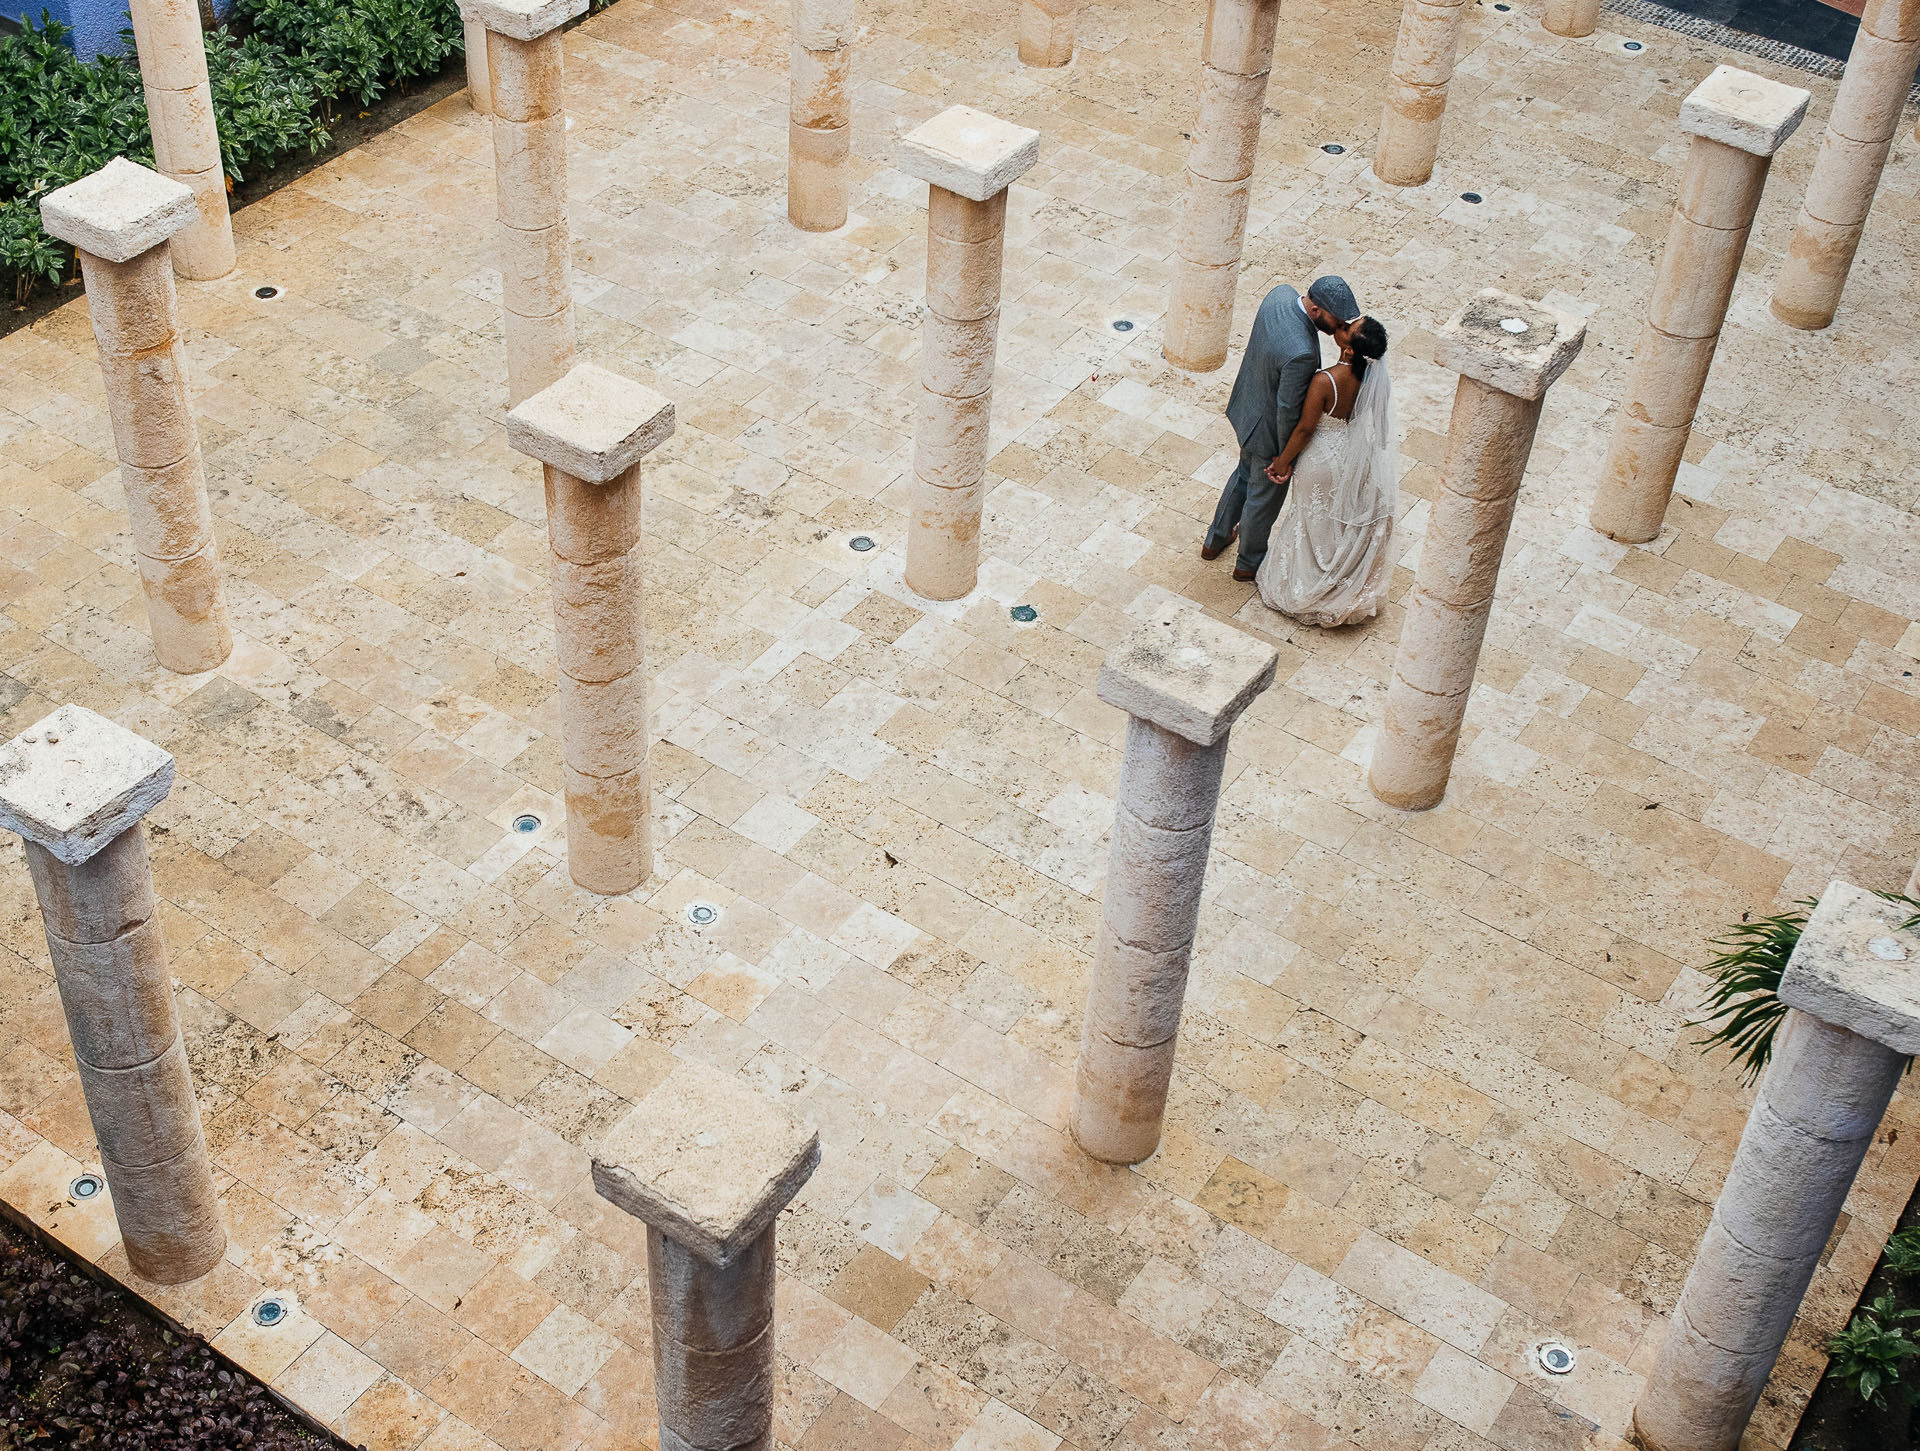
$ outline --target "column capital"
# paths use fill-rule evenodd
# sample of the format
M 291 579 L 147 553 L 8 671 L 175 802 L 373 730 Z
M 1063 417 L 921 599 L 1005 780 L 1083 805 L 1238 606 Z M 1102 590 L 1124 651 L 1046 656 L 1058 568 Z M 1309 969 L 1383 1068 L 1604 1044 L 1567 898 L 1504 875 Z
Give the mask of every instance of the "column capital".
M 459 0 L 462 19 L 509 38 L 528 42 L 538 39 L 586 12 L 589 0 Z
M 1777 995 L 1790 1006 L 1903 1054 L 1920 1054 L 1920 934 L 1901 926 L 1914 914 L 1906 905 L 1836 879 L 1820 898 L 1785 969 Z
M 1810 101 L 1810 91 L 1788 86 L 1724 64 L 1718 67 L 1684 99 L 1678 121 L 1681 130 L 1763 157 L 1771 157 L 1801 125 Z
M 619 374 L 586 362 L 574 366 L 564 377 L 520 403 L 505 416 L 509 446 L 588 483 L 606 483 L 618 477 L 672 436 L 675 426 L 674 405 L 654 391 Z
M 87 861 L 141 819 L 169 794 L 176 767 L 172 755 L 130 730 L 84 707 L 67 703 L 0 747 L 0 827 L 13 831 L 71 866 Z
M 1194 609 L 1167 613 L 1140 627 L 1114 646 L 1103 661 L 1096 687 L 1101 700 L 1201 746 L 1210 746 L 1222 739 L 1255 697 L 1273 683 L 1279 658 L 1274 647 Z
M 902 138 L 898 168 L 904 172 L 975 201 L 985 201 L 1006 188 L 1038 161 L 1039 133 L 964 105 L 956 105 L 927 121 Z
M 49 234 L 89 254 L 114 263 L 124 263 L 165 242 L 200 219 L 194 193 L 187 185 L 117 156 L 96 171 L 44 196 L 40 202 L 42 225 Z
M 1538 400 L 1574 361 L 1584 345 L 1585 325 L 1580 320 L 1539 303 L 1491 288 L 1480 292 L 1439 332 L 1434 361 L 1489 387 L 1529 401 Z
M 819 51 L 836 50 L 843 46 L 854 27 L 855 17 L 854 0 L 792 0 L 792 20 L 794 39 L 803 49 Z
M 682 1061 L 610 1131 L 592 1162 L 592 1179 L 599 1195 L 713 1265 L 726 1266 L 760 1237 L 812 1174 L 821 1159 L 818 1133 L 736 1078 L 699 1063 Z

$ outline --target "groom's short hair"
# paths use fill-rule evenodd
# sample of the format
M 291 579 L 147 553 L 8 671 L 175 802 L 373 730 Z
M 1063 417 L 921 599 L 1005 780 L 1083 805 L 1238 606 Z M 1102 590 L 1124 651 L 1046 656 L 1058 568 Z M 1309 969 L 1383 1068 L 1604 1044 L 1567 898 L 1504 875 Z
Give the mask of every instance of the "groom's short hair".
M 1362 311 L 1350 287 L 1341 277 L 1329 275 L 1315 279 L 1308 291 L 1309 299 L 1341 323 L 1349 323 L 1362 315 Z

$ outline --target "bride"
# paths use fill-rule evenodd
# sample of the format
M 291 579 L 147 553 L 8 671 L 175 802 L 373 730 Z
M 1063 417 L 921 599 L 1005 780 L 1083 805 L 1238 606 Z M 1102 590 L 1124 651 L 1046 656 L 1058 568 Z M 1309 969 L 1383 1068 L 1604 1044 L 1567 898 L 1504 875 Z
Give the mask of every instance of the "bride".
M 1291 483 L 1285 507 L 1255 581 L 1262 601 L 1273 610 L 1315 626 L 1339 626 L 1376 615 L 1391 578 L 1390 543 L 1397 496 L 1397 453 L 1394 445 L 1391 384 L 1383 358 L 1387 348 L 1387 333 L 1374 317 L 1362 317 L 1333 330 L 1341 362 L 1316 375 L 1309 386 L 1298 423 L 1281 456 L 1268 467 L 1275 484 Z

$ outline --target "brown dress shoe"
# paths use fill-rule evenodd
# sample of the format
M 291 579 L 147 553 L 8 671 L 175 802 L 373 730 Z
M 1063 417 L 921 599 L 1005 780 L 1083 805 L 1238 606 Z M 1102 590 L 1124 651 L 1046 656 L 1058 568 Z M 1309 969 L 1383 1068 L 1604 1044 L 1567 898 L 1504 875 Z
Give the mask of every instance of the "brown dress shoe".
M 1200 553 L 1202 560 L 1210 562 L 1218 558 L 1228 546 L 1237 540 L 1238 532 L 1237 524 L 1231 532 L 1227 543 L 1215 548 L 1209 548 L 1204 543 Z
M 1255 581 L 1256 572 L 1235 568 L 1231 577 L 1237 582 L 1247 583 Z

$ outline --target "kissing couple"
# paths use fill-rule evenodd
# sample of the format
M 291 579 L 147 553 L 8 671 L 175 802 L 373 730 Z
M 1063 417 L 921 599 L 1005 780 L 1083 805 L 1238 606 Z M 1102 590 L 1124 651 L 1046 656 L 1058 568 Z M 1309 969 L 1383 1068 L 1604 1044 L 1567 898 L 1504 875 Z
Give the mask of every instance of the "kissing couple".
M 1392 577 L 1389 553 L 1397 494 L 1397 460 L 1385 330 L 1377 320 L 1363 314 L 1348 284 L 1337 276 L 1314 280 L 1304 299 L 1289 285 L 1276 286 L 1262 301 L 1225 411 L 1242 449 L 1237 467 L 1222 493 L 1200 555 L 1210 562 L 1238 538 L 1234 580 L 1255 583 L 1263 603 L 1282 614 L 1316 626 L 1337 626 L 1373 617 Z M 1339 352 L 1337 363 L 1323 369 L 1319 336 L 1330 336 Z

